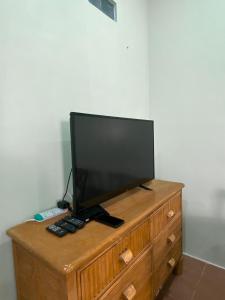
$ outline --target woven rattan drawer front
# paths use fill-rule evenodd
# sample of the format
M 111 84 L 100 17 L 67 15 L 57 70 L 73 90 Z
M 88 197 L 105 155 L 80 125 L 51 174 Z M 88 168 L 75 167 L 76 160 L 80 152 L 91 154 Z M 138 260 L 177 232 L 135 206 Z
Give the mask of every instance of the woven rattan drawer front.
M 156 295 L 159 293 L 158 292 L 166 280 L 171 272 L 172 272 L 182 254 L 182 245 L 181 238 L 174 246 L 161 263 L 160 267 L 155 271 L 153 277 L 154 291 L 154 295 Z
M 91 300 L 95 299 L 98 295 L 102 293 L 106 287 L 110 284 L 112 280 L 118 276 L 120 272 L 131 265 L 134 261 L 137 256 L 150 244 L 151 238 L 151 219 L 147 219 L 141 224 L 135 228 L 123 237 L 108 250 L 80 271 L 81 299 L 84 300 Z M 88 285 L 86 284 L 88 281 Z
M 101 300 L 151 300 L 153 292 L 152 277 L 151 249 L 148 249 L 141 257 L 136 260 L 134 264 L 133 263 L 129 269 L 118 279 L 100 299 Z
M 176 218 L 172 221 L 174 222 L 169 223 L 165 229 L 159 235 L 154 242 L 153 247 L 153 262 L 154 270 L 156 270 L 159 266 L 162 260 L 174 246 L 179 239 L 181 238 L 182 230 L 182 225 L 181 214 L 180 214 L 176 216 Z
M 162 206 L 153 214 L 152 219 L 153 238 L 156 238 L 162 231 L 166 226 L 168 224 L 173 221 L 176 217 L 177 215 L 181 213 L 181 193 L 176 193 L 172 198 L 168 199 L 166 203 Z

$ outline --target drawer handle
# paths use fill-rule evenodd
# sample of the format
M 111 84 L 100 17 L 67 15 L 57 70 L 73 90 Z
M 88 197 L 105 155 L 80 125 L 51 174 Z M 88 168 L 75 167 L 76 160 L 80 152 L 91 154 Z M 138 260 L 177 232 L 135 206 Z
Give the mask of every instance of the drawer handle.
M 131 284 L 123 293 L 124 299 L 128 300 L 132 300 L 135 296 L 136 294 L 136 290 L 133 284 Z
M 133 254 L 131 250 L 129 249 L 127 249 L 127 250 L 123 252 L 120 256 L 120 260 L 124 262 L 126 264 L 128 264 L 133 258 Z
M 171 234 L 168 238 L 168 242 L 172 244 L 175 242 L 176 238 L 177 237 L 173 234 Z
M 168 261 L 168 265 L 172 268 L 175 266 L 176 262 L 174 258 L 172 258 Z
M 175 212 L 172 210 L 170 210 L 167 215 L 167 217 L 171 219 L 173 216 L 174 218 Z

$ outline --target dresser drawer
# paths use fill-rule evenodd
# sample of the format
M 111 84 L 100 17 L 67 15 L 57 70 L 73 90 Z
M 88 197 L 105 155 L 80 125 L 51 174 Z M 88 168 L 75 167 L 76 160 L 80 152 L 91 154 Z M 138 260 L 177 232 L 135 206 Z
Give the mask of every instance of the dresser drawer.
M 159 266 L 162 260 L 168 253 L 173 247 L 176 243 L 181 237 L 182 224 L 181 215 L 180 213 L 162 232 L 156 239 L 154 242 L 153 249 L 153 267 L 155 271 Z
M 153 238 L 157 237 L 162 230 L 164 229 L 167 224 L 168 220 L 167 215 L 169 211 L 169 201 L 168 201 L 154 213 L 152 217 L 152 222 Z
M 171 198 L 153 214 L 152 219 L 153 225 L 152 223 L 153 234 L 153 238 L 157 237 L 165 227 L 165 226 L 173 220 L 177 215 L 177 214 L 181 213 L 181 193 L 177 193 Z
M 153 288 L 152 284 L 151 267 L 151 249 L 149 249 L 125 272 L 99 300 L 152 300 L 152 294 Z
M 153 277 L 154 287 L 154 295 L 157 295 L 162 286 L 172 271 L 179 260 L 182 254 L 182 245 L 181 238 L 175 245 L 172 250 L 168 253 L 166 257 L 163 261 L 159 267 L 154 273 Z
M 167 214 L 167 220 L 170 221 L 174 219 L 177 215 L 177 214 L 181 213 L 182 209 L 181 193 L 179 193 L 181 192 L 177 193 L 174 197 L 169 200 L 169 210 Z
M 149 244 L 151 240 L 151 219 L 147 219 L 147 220 L 123 237 L 108 250 L 81 270 L 80 269 L 79 273 L 81 292 L 81 300 L 92 300 L 96 298 L 111 282 L 122 270 L 130 266 L 134 260 L 134 258 L 144 250 Z

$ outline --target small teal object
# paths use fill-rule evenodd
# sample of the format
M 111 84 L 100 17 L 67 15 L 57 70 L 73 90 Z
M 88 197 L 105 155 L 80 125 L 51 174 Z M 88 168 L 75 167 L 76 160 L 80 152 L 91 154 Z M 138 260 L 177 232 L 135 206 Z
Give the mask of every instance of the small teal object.
M 43 221 L 45 219 L 40 215 L 42 214 L 35 214 L 34 217 L 35 220 L 39 221 Z

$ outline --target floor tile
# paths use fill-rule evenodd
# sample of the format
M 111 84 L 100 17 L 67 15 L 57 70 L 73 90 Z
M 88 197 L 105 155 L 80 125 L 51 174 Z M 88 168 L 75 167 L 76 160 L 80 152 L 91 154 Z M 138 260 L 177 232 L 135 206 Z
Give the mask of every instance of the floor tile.
M 183 270 L 182 274 L 178 276 L 174 276 L 174 279 L 171 284 L 169 290 L 171 294 L 175 299 L 180 300 L 191 300 L 193 296 L 194 291 L 198 285 L 206 264 L 198 260 L 186 256 L 184 257 L 183 266 Z
M 179 280 L 175 279 L 170 288 L 170 294 L 172 295 L 174 299 L 179 300 L 191 300 L 193 293 L 193 288 L 188 285 L 185 280 Z
M 198 282 L 204 269 L 206 265 L 204 262 L 197 260 L 187 256 L 184 257 L 183 268 L 183 273 L 179 276 L 177 277 L 178 281 L 180 280 L 184 281 L 187 286 L 190 287 L 194 288 Z
M 157 300 L 162 300 L 160 299 L 167 300 L 179 300 L 177 299 L 176 299 L 170 295 L 164 295 L 163 298 L 159 299 L 161 298 L 157 298 Z
M 211 265 L 207 265 L 198 287 L 195 294 L 194 300 L 214 300 L 212 299 L 220 300 L 224 300 L 225 298 L 225 270 Z
M 187 256 L 184 257 L 183 272 L 181 275 L 177 276 L 172 275 L 161 292 L 157 300 L 225 300 L 225 270 L 205 263 Z

